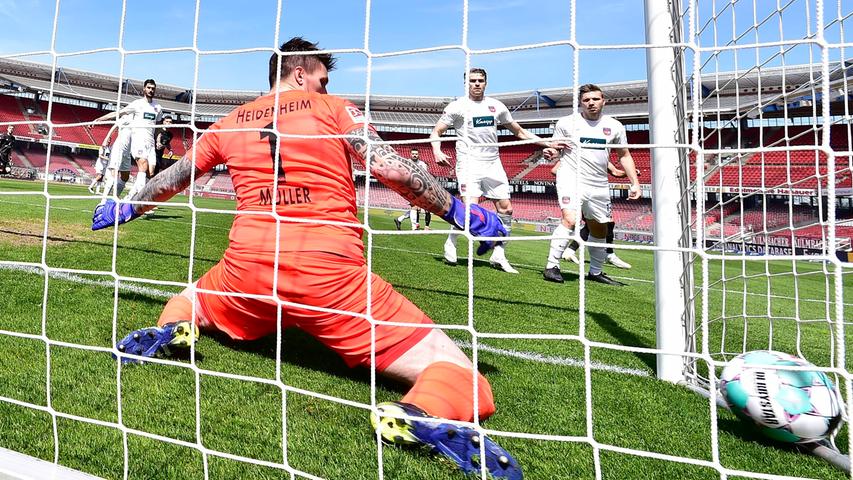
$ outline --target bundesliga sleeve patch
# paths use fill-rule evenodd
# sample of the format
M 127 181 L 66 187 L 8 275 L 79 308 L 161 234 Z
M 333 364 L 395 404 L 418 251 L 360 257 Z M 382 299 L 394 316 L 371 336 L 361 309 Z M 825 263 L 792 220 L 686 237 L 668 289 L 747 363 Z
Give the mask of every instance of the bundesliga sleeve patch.
M 351 105 L 345 107 L 346 111 L 354 123 L 365 123 L 366 119 L 364 115 L 357 107 Z

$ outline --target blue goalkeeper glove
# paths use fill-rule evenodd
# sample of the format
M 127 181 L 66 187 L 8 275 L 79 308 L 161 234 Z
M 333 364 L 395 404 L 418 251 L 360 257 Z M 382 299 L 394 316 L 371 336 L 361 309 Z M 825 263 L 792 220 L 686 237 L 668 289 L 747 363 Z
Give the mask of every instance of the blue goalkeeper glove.
M 105 203 L 96 207 L 93 214 L 92 227 L 92 231 L 114 226 L 116 223 L 116 218 L 118 218 L 118 224 L 124 224 L 140 216 L 141 215 L 135 213 L 132 204 L 118 204 L 113 200 L 107 200 Z
M 494 237 L 501 236 L 508 236 L 508 232 L 496 214 L 483 208 L 475 203 L 470 206 L 470 230 L 473 235 L 478 236 Z M 450 224 L 460 229 L 464 229 L 465 225 L 465 204 L 456 197 L 452 197 L 451 205 L 448 211 L 441 217 Z M 482 255 L 494 247 L 495 241 L 481 241 L 477 249 L 477 255 Z

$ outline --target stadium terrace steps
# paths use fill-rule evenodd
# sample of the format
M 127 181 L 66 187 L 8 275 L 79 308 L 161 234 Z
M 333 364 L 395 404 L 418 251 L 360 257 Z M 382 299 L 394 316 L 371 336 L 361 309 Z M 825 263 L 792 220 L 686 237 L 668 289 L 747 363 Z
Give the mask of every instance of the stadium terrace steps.
M 13 166 L 14 165 L 32 169 L 36 167 L 21 153 L 17 149 L 13 149 L 11 156 L 11 161 Z

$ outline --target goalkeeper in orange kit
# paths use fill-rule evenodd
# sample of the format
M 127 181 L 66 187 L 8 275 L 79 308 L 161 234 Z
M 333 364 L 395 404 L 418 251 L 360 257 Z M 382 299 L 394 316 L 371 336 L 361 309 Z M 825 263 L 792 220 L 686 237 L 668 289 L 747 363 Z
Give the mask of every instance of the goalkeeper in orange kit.
M 191 346 L 199 329 L 220 331 L 239 341 L 255 339 L 277 332 L 279 308 L 282 328 L 293 326 L 303 329 L 341 356 L 349 366 L 371 366 L 371 350 L 375 350 L 376 371 L 411 386 L 401 402 L 380 403 L 370 420 L 387 442 L 424 445 L 452 459 L 463 471 L 480 474 L 481 466 L 495 478 L 522 479 L 517 462 L 504 449 L 472 428 L 448 423 L 441 419 L 469 422 L 491 416 L 496 411 L 489 381 L 475 370 L 469 358 L 422 311 L 376 274 L 367 275 L 350 156 L 364 158 L 374 176 L 416 205 L 477 236 L 493 238 L 482 242 L 477 254 L 485 254 L 506 231 L 496 215 L 472 204 L 467 216 L 465 205 L 442 188 L 434 177 L 381 141 L 360 110 L 348 101 L 325 93 L 329 73 L 336 61 L 330 54 L 318 53 L 317 45 L 295 37 L 280 47 L 287 55 L 272 54 L 269 65 L 270 92 L 239 108 L 209 128 L 189 153 L 149 182 L 130 204 L 109 202 L 95 209 L 92 229 L 100 229 L 133 220 L 152 207 L 144 202 L 163 202 L 188 187 L 195 170 L 197 178 L 222 162 L 228 166 L 237 196 L 237 210 L 223 259 L 189 288 L 167 302 L 156 327 L 136 330 L 117 345 L 122 362 L 167 355 L 174 349 Z M 367 302 L 369 287 L 372 319 L 398 324 L 376 324 L 373 345 Z M 481 463 L 481 440 L 486 457 Z M 474 412 L 476 384 L 478 411 Z

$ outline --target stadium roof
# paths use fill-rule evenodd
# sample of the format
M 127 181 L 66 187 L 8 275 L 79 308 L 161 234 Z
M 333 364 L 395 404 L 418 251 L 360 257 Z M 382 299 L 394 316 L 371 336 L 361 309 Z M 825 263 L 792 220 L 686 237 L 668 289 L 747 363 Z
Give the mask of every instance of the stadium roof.
M 799 97 L 814 95 L 814 89 L 823 83 L 819 64 L 798 66 L 755 68 L 746 71 L 705 74 L 701 80 L 702 97 L 701 108 L 704 115 L 730 117 L 735 114 L 746 115 L 749 110 L 757 111 L 767 105 L 788 103 Z M 126 104 L 140 96 L 143 81 L 66 68 L 53 69 L 52 65 L 0 58 L 0 87 L 12 92 L 46 93 L 52 90 L 56 96 L 85 100 L 105 104 Z M 186 115 L 191 114 L 193 106 L 188 100 L 195 100 L 195 115 L 210 117 L 224 116 L 236 107 L 266 92 L 256 91 L 200 90 L 194 92 L 182 86 L 158 84 L 157 98 L 165 110 Z M 371 95 L 369 108 L 372 121 L 377 124 L 423 126 L 435 125 L 442 110 L 454 97 L 432 97 Z M 549 123 L 572 112 L 573 91 L 570 87 L 535 91 L 508 92 L 490 95 L 506 104 L 517 121 L 524 123 Z M 648 119 L 648 87 L 646 81 L 627 81 L 600 85 L 609 98 L 607 113 L 622 119 Z M 840 88 L 851 82 L 850 63 L 831 62 L 829 66 L 829 88 Z M 364 95 L 341 95 L 364 108 L 367 100 Z

